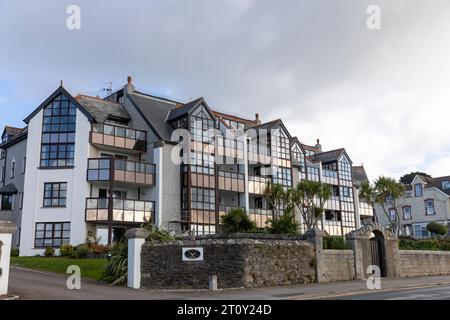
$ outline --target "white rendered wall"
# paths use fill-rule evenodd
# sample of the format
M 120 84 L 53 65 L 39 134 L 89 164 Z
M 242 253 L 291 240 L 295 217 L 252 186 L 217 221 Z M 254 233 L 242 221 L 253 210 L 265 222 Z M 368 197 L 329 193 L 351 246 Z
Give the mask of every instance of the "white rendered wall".
M 12 238 L 12 234 L 8 233 L 0 233 L 0 240 L 3 244 L 1 248 L 0 265 L 1 270 L 2 268 L 2 273 L 0 276 L 0 296 L 7 294 L 8 288 L 9 275 L 10 259 L 10 254 Z
M 30 256 L 44 253 L 44 248 L 34 249 L 35 223 L 40 222 L 71 222 L 70 243 L 74 246 L 85 242 L 86 233 L 85 212 L 85 200 L 89 195 L 89 185 L 86 181 L 87 163 L 90 147 L 89 141 L 90 123 L 86 117 L 81 111 L 77 110 L 77 116 L 75 150 L 74 169 L 39 169 L 40 163 L 40 158 L 42 123 L 42 109 L 29 121 L 28 128 L 27 159 L 24 189 L 25 199 L 24 197 L 20 251 L 20 256 Z M 67 182 L 67 202 L 65 208 L 43 208 L 43 191 L 45 182 Z

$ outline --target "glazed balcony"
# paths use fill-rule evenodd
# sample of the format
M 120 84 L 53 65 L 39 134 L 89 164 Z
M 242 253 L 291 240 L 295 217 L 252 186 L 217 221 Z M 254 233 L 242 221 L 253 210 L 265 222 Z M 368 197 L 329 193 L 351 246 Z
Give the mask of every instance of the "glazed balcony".
M 155 183 L 155 165 L 150 163 L 131 161 L 122 159 L 106 158 L 88 158 L 87 181 L 92 183 L 97 182 L 105 182 L 112 181 L 121 184 L 133 184 L 147 186 L 153 186 Z
M 243 207 L 236 206 L 224 205 L 220 205 L 219 208 L 219 217 L 223 216 L 224 215 L 230 211 L 231 210 L 240 208 L 239 209 L 245 210 L 245 208 Z
M 232 139 L 228 139 L 223 137 L 216 137 L 217 144 L 216 149 L 216 156 L 220 156 L 224 157 L 237 159 L 242 160 L 244 159 L 244 142 L 242 141 Z
M 218 186 L 219 190 L 223 190 L 237 192 L 245 192 L 245 183 L 244 174 L 224 171 L 218 171 Z
M 269 209 L 257 208 L 250 208 L 249 211 L 249 216 L 250 220 L 255 222 L 257 227 L 260 228 L 265 228 L 267 225 L 268 219 L 271 219 L 273 216 L 273 211 Z
M 147 221 L 153 221 L 154 205 L 153 201 L 134 200 L 126 199 L 113 199 L 112 208 L 112 221 L 115 223 L 143 223 Z M 106 223 L 108 222 L 109 198 L 86 198 L 86 209 L 85 216 L 86 222 Z
M 97 123 L 92 125 L 90 136 L 90 143 L 102 149 L 113 151 L 119 149 L 123 152 L 136 153 L 146 152 L 147 146 L 146 131 L 132 129 L 126 127 L 103 123 Z
M 270 178 L 259 176 L 249 176 L 249 193 L 254 194 L 264 194 L 264 192 L 268 182 L 271 181 Z

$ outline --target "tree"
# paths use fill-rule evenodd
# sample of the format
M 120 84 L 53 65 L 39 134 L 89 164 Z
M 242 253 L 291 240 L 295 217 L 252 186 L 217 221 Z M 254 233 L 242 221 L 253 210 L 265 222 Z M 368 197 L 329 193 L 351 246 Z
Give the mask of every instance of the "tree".
M 412 181 L 416 175 L 419 175 L 431 178 L 432 177 L 428 174 L 423 172 L 417 171 L 416 172 L 412 172 L 404 175 L 399 180 L 402 184 L 407 185 L 411 184 Z
M 372 187 L 368 182 L 361 184 L 361 189 L 359 194 L 361 198 L 370 203 L 375 203 L 381 206 L 383 212 L 387 218 L 390 226 L 396 237 L 401 233 L 401 218 L 399 212 L 402 204 L 398 202 L 401 198 L 405 189 L 405 185 L 390 177 L 380 176 L 374 183 Z
M 444 225 L 440 223 L 434 221 L 427 224 L 427 231 L 428 231 L 432 234 L 432 238 L 433 237 L 445 236 L 447 234 L 448 230 L 447 226 Z
M 311 229 L 316 227 L 319 220 L 321 220 L 323 215 L 325 202 L 331 197 L 331 189 L 329 185 L 326 185 L 320 182 L 304 180 L 298 183 L 295 188 L 288 192 L 286 196 L 289 208 L 298 208 L 305 224 L 307 229 Z
M 268 221 L 270 226 L 268 229 L 269 232 L 275 234 L 298 234 L 299 225 L 295 218 L 295 214 L 292 208 L 288 206 L 284 211 L 283 215 L 274 220 L 270 219 Z
M 246 232 L 252 231 L 256 229 L 256 225 L 255 222 L 251 221 L 245 210 L 241 208 L 234 208 L 227 213 L 221 217 L 221 222 L 225 232 L 227 233 Z
M 283 202 L 286 198 L 286 194 L 283 187 L 279 184 L 275 184 L 270 180 L 269 180 L 266 185 L 264 192 L 264 196 L 268 202 L 272 209 L 272 220 L 276 219 L 275 218 L 275 213 L 278 212 Z

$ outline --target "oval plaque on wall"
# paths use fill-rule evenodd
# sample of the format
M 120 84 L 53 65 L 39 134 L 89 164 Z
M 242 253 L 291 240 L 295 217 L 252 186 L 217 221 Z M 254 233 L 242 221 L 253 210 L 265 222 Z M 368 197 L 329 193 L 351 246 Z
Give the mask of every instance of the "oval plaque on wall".
M 182 248 L 182 261 L 202 261 L 203 259 L 203 248 Z

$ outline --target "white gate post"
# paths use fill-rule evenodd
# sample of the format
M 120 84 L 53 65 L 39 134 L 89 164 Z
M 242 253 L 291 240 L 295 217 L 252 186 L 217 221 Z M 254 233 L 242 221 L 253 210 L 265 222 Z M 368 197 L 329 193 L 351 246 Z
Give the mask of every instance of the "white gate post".
M 140 228 L 135 228 L 137 229 L 132 229 L 126 232 L 125 236 L 128 240 L 128 271 L 127 286 L 136 289 L 140 289 L 141 277 L 141 250 L 142 246 L 145 242 L 145 239 L 151 234 L 148 230 Z
M 13 223 L 9 222 L 0 222 L 0 295 L 6 295 L 8 291 L 9 274 L 10 262 L 10 255 L 12 238 L 12 234 L 16 231 L 16 227 Z

